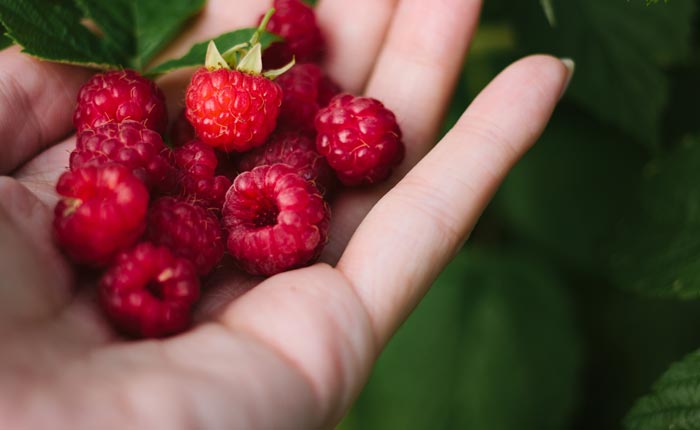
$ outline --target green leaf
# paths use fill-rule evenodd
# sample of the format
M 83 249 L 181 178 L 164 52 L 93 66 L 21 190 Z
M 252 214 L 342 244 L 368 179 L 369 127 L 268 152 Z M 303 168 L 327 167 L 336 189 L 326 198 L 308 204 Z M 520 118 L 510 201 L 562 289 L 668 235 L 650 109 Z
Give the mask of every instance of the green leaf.
M 395 337 L 382 355 L 366 388 L 343 429 L 383 430 L 434 429 L 544 430 L 565 428 L 573 408 L 579 362 L 579 346 L 571 313 L 571 302 L 559 279 L 548 266 L 522 253 L 493 253 L 472 250 L 461 253 L 440 277 L 426 297 Z
M 179 68 L 201 66 L 203 66 L 209 40 L 195 44 L 189 52 L 180 58 L 167 61 L 147 71 L 149 75 L 156 75 L 168 72 Z M 256 30 L 256 28 L 246 28 L 223 34 L 213 39 L 220 51 L 223 52 L 229 48 L 241 43 L 247 42 Z M 280 40 L 279 37 L 267 32 L 263 32 L 260 39 L 263 49 L 268 47 L 272 42 Z
M 643 149 L 619 134 L 575 110 L 562 106 L 539 141 L 510 173 L 496 197 L 496 208 L 499 214 L 519 236 L 540 247 L 569 266 L 595 272 L 605 272 L 610 259 L 606 253 L 623 211 L 630 203 L 646 158 Z
M 626 417 L 624 423 L 626 430 L 659 430 L 663 429 L 684 430 L 692 430 L 700 428 L 700 350 L 687 356 L 683 360 L 672 365 L 655 384 L 650 394 L 640 399 Z
M 203 8 L 206 0 L 170 0 L 165 4 L 160 1 L 153 1 L 133 0 L 135 11 L 135 31 L 137 43 L 135 62 L 136 66 L 143 70 L 157 53 L 178 34 L 188 20 Z
M 658 146 L 661 115 L 668 101 L 668 82 L 663 70 L 663 66 L 685 60 L 689 53 L 695 8 L 695 0 L 675 0 L 662 7 L 647 8 L 643 1 L 607 0 L 571 0 L 557 10 L 557 28 L 551 28 L 545 22 L 540 8 L 530 2 L 512 2 L 512 15 L 517 25 L 520 40 L 526 51 L 549 52 L 561 57 L 570 57 L 576 61 L 577 71 L 567 96 L 603 120 L 615 125 L 650 147 Z
M 583 278 L 579 275 L 571 278 L 575 297 L 577 321 L 586 336 L 586 374 L 587 400 L 580 404 L 576 429 L 619 429 L 622 419 L 640 396 L 648 392 L 649 388 L 670 363 L 700 346 L 700 334 L 693 328 L 700 326 L 700 302 L 651 299 L 614 288 L 602 279 Z
M 552 26 L 556 26 L 556 17 L 554 11 L 553 5 L 552 4 L 552 0 L 540 0 L 541 5 L 547 19 L 551 27 Z
M 49 2 L 38 0 L 0 0 L 0 19 L 7 28 L 9 36 L 24 48 L 25 52 L 47 60 L 92 66 L 99 68 L 113 68 L 126 67 L 141 70 L 175 37 L 189 19 L 201 10 L 206 0 L 170 0 L 167 5 L 155 0 L 74 0 L 60 0 Z M 83 24 L 86 17 L 97 27 L 99 35 L 94 33 Z
M 23 51 L 31 55 L 52 61 L 75 64 L 80 64 L 103 68 L 114 68 L 120 64 L 120 59 L 102 44 L 100 39 L 81 23 L 83 16 L 80 10 L 69 0 L 57 0 L 49 2 L 38 0 L 0 0 L 0 20 L 6 28 L 8 36 L 18 44 L 23 47 Z
M 9 37 L 5 36 L 6 31 L 7 31 L 3 24 L 0 21 L 0 49 L 3 49 L 13 44 L 13 42 Z
M 619 285 L 649 295 L 688 299 L 700 297 L 700 169 L 700 138 L 689 138 L 670 155 L 657 159 L 647 167 L 637 204 L 630 207 L 629 216 L 621 223 L 612 258 L 613 273 Z
M 76 0 L 89 17 L 97 24 L 104 34 L 104 41 L 106 45 L 118 54 L 124 63 L 135 69 L 142 70 L 157 53 L 176 36 L 188 19 L 200 11 L 206 0 L 181 0 L 169 1 L 166 7 L 162 2 L 137 0 Z

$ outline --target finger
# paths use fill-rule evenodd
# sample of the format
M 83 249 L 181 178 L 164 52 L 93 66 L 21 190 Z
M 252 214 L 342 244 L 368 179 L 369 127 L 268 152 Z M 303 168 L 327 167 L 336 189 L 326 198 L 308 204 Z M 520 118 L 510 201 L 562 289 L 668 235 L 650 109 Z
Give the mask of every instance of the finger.
M 452 95 L 455 84 L 464 61 L 464 56 L 477 24 L 481 0 L 441 0 L 439 5 L 421 0 L 403 0 L 398 6 L 395 18 L 367 88 L 367 95 L 379 99 L 396 114 L 402 129 L 407 150 L 405 159 L 393 177 L 399 179 L 426 153 L 434 142 L 446 108 Z M 334 201 L 334 214 L 342 214 L 332 220 L 332 240 L 324 251 L 323 260 L 333 264 L 337 261 L 358 225 L 371 208 L 393 184 L 389 183 L 370 192 L 346 193 Z
M 376 343 L 366 311 L 348 282 L 338 271 L 326 265 L 319 264 L 308 268 L 284 273 L 270 278 L 229 305 L 220 318 L 221 323 L 232 332 L 245 334 L 283 357 L 304 379 L 315 395 L 313 409 L 305 413 L 318 420 L 312 428 L 328 428 L 339 421 L 361 389 L 377 356 Z
M 385 342 L 424 294 L 433 280 L 456 252 L 473 227 L 498 186 L 510 168 L 541 134 L 567 82 L 568 70 L 562 61 L 547 56 L 535 56 L 519 61 L 505 70 L 481 93 L 446 137 L 393 189 L 374 207 L 353 237 L 337 266 L 349 279 L 367 309 L 380 342 Z
M 7 174 L 49 145 L 68 134 L 72 128 L 72 116 L 79 88 L 90 75 L 90 71 L 76 67 L 40 61 L 19 52 L 19 48 L 11 48 L 0 52 L 0 62 L 3 66 L 0 70 L 0 142 L 0 174 Z
M 0 268 L 1 278 L 0 283 L 0 325 L 31 321 L 49 317 L 68 300 L 70 293 L 71 272 L 65 261 L 54 247 L 51 232 L 51 221 L 52 215 L 49 209 L 35 198 L 26 188 L 13 179 L 0 176 Z
M 364 88 L 380 51 L 388 28 L 395 10 L 398 0 L 355 0 L 351 2 L 328 0 L 322 0 L 316 10 L 320 26 L 327 40 L 326 67 L 331 77 L 345 90 L 354 93 L 360 93 Z
M 469 45 L 477 25 L 481 4 L 481 0 L 443 0 L 427 2 L 423 0 L 402 0 L 398 6 L 394 20 L 366 90 L 367 95 L 380 100 L 395 113 L 402 128 L 407 149 L 406 159 L 402 165 L 403 172 L 408 171 L 428 150 L 433 143 L 451 97 Z

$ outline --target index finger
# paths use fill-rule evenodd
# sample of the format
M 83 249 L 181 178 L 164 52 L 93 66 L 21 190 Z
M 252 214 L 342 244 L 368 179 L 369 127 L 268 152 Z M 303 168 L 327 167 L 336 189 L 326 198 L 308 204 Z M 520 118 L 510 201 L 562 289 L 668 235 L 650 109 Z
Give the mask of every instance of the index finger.
M 454 255 L 468 235 L 507 172 L 541 134 L 572 72 L 562 61 L 547 56 L 535 56 L 519 61 L 504 71 L 480 94 L 445 138 L 393 189 L 374 207 L 352 238 L 337 267 L 350 281 L 367 310 L 380 343 L 386 342 L 426 292 L 434 279 Z

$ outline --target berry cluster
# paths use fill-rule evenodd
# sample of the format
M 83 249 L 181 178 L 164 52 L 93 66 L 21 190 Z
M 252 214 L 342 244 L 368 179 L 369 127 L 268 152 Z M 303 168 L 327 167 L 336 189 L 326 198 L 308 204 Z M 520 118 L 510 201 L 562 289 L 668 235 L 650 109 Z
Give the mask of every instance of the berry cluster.
M 312 9 L 299 0 L 274 0 L 278 14 L 266 13 L 251 41 L 221 53 L 211 41 L 204 66 L 194 74 L 185 94 L 185 109 L 170 126 L 170 146 L 165 145 L 162 135 L 167 127 L 166 99 L 155 83 L 128 69 L 96 75 L 81 88 L 73 123 L 78 133 L 75 150 L 70 155 L 70 169 L 60 177 L 56 189 L 61 198 L 55 209 L 54 235 L 64 252 L 76 263 L 105 270 L 99 283 L 99 297 L 106 316 L 119 331 L 135 337 L 161 337 L 181 332 L 189 326 L 193 307 L 200 294 L 201 280 L 218 267 L 227 250 L 240 269 L 252 275 L 268 276 L 311 264 L 317 259 L 328 239 L 330 211 L 327 199 L 338 189 L 338 181 L 348 187 L 384 181 L 402 160 L 404 149 L 395 116 L 377 100 L 343 94 L 316 62 L 323 58 L 324 40 Z M 263 53 L 257 38 L 265 27 L 283 37 Z

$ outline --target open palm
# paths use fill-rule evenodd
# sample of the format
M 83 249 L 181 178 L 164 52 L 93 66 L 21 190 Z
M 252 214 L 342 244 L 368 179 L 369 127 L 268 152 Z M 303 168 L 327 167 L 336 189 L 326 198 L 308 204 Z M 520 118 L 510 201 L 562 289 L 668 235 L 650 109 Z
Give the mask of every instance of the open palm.
M 408 156 L 391 184 L 366 190 L 346 191 L 334 200 L 331 238 L 320 264 L 264 279 L 250 279 L 225 266 L 207 281 L 196 327 L 168 340 L 128 342 L 116 338 L 96 309 L 87 279 L 77 279 L 51 239 L 52 208 L 57 199 L 52 186 L 66 167 L 74 138 L 59 141 L 69 133 L 77 89 L 90 74 L 81 69 L 34 61 L 12 49 L 0 52 L 0 175 L 0 200 L 0 425 L 4 428 L 142 428 L 146 429 L 329 428 L 339 421 L 361 389 L 379 352 L 462 244 L 507 171 L 541 133 L 566 83 L 568 72 L 560 60 L 543 56 L 529 57 L 509 67 L 484 90 L 445 138 L 432 147 L 478 17 L 479 0 L 355 0 L 351 2 L 324 0 L 317 9 L 329 43 L 328 71 L 345 89 L 382 100 L 397 116 L 405 135 Z M 267 2 L 211 0 L 204 13 L 170 54 L 180 53 L 189 44 L 231 29 L 255 23 Z M 167 76 L 162 83 L 174 101 L 180 100 L 185 75 Z

